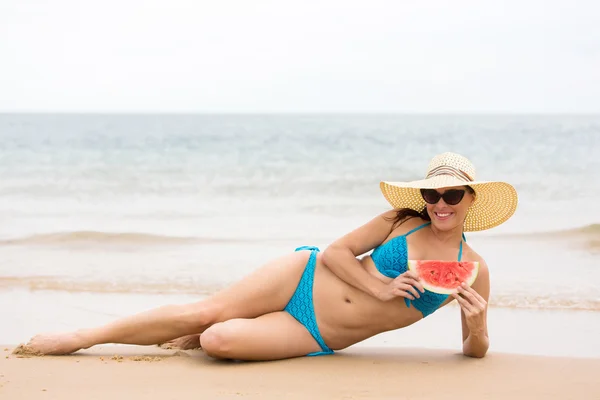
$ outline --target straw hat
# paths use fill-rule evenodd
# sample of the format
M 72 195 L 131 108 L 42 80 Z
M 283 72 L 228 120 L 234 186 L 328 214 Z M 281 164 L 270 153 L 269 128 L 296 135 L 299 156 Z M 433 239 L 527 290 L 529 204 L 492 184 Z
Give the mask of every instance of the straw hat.
M 427 205 L 420 194 L 420 188 L 433 189 L 467 185 L 473 188 L 475 192 L 475 200 L 468 210 L 464 226 L 464 231 L 479 231 L 489 229 L 501 224 L 510 218 L 516 210 L 518 199 L 517 193 L 514 187 L 508 183 L 496 181 L 477 181 L 474 166 L 468 159 L 456 153 L 447 152 L 435 156 L 430 162 L 425 179 L 408 182 L 388 182 L 383 180 L 380 184 L 380 188 L 387 201 L 395 208 L 409 208 L 420 211 Z

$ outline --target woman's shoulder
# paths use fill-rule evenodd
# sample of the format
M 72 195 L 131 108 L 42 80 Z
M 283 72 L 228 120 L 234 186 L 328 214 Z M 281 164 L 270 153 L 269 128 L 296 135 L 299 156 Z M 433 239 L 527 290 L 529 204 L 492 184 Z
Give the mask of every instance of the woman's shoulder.
M 385 214 L 387 218 L 391 218 L 394 222 L 392 226 L 392 235 L 396 236 L 405 234 L 414 229 L 430 222 L 418 216 L 407 216 L 400 219 L 397 218 L 397 214 L 399 210 L 395 209 L 396 210 L 391 210 Z
M 490 276 L 489 269 L 487 264 L 484 258 L 479 254 L 469 245 L 465 245 L 463 248 L 463 261 L 475 261 L 479 263 L 479 267 L 476 279 L 472 286 L 479 294 L 483 296 L 486 301 L 489 296 Z
M 488 271 L 488 267 L 486 262 L 484 258 L 478 253 L 474 250 L 472 246 L 465 242 L 463 242 L 463 253 L 462 260 L 465 261 L 479 262 L 479 266 L 480 270 Z

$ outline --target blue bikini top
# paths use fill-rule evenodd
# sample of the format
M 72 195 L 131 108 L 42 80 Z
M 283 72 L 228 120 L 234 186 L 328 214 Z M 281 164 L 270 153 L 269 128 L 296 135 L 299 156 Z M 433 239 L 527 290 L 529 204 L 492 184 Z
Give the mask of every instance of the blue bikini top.
M 378 271 L 384 275 L 391 278 L 395 278 L 408 270 L 408 259 L 407 236 L 430 224 L 430 221 L 413 229 L 407 233 L 393 238 L 387 242 L 375 248 L 372 253 L 371 257 Z M 405 302 L 408 308 L 411 304 L 422 313 L 425 317 L 437 310 L 442 303 L 448 298 L 448 295 L 435 293 L 425 290 L 425 293 L 420 293 L 420 297 L 411 301 L 405 297 Z M 462 259 L 462 242 L 461 240 L 458 261 Z

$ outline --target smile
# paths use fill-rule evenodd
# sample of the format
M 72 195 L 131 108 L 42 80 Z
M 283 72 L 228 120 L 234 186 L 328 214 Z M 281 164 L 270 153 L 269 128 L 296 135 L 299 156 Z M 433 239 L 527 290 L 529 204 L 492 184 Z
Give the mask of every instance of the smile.
M 436 212 L 434 213 L 438 219 L 443 220 L 450 218 L 454 213 L 448 212 L 444 213 Z

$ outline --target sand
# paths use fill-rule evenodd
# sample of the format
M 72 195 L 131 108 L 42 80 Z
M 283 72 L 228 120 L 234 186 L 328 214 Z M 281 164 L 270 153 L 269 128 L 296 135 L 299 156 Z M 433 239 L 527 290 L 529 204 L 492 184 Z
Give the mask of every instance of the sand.
M 214 399 L 508 399 L 600 399 L 600 359 L 547 357 L 505 354 L 491 352 L 484 359 L 471 359 L 449 350 L 353 348 L 325 357 L 308 357 L 272 362 L 230 362 L 211 359 L 198 350 L 186 351 L 166 350 L 155 347 L 123 346 L 99 346 L 68 356 L 40 356 L 12 353 L 16 346 L 2 346 L 0 362 L 0 399 L 132 399 L 180 399 L 191 398 Z

